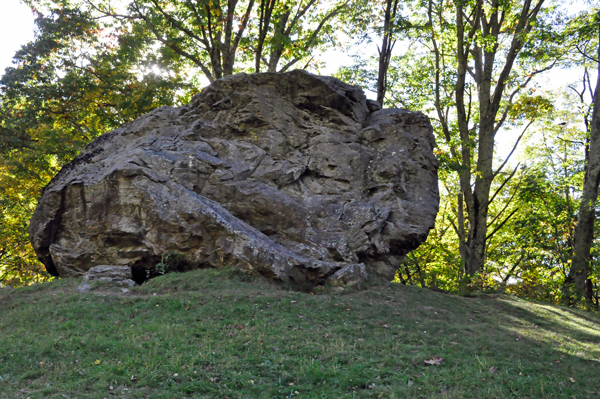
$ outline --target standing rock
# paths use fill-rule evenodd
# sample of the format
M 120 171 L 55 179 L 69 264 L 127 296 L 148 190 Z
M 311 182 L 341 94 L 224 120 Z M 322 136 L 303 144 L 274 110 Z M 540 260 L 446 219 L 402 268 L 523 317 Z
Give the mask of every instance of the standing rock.
M 59 276 L 82 275 L 95 265 L 117 265 L 132 268 L 133 279 L 139 282 L 163 269 L 182 271 L 196 268 L 234 266 L 277 279 L 305 285 L 323 284 L 334 275 L 336 281 L 364 281 L 369 273 L 391 280 L 404 255 L 425 241 L 438 210 L 437 162 L 433 154 L 434 140 L 429 119 L 421 113 L 397 109 L 381 109 L 377 103 L 367 100 L 362 90 L 333 78 L 296 71 L 288 73 L 242 74 L 221 79 L 204 89 L 182 108 L 162 107 L 94 140 L 46 186 L 29 225 L 32 246 L 50 274 Z

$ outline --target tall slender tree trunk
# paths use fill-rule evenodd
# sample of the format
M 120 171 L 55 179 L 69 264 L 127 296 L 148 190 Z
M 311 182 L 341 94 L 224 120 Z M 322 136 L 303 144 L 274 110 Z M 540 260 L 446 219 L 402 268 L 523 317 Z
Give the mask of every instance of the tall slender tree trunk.
M 272 13 L 276 4 L 276 0 L 260 0 L 259 10 L 259 24 L 258 28 L 259 32 L 258 40 L 255 57 L 255 73 L 259 73 L 262 61 L 262 56 L 264 45 L 268 31 L 268 29 L 271 24 Z
M 468 220 L 459 221 L 461 229 L 458 234 L 461 238 L 460 249 L 464 274 L 469 279 L 484 268 L 486 257 L 486 246 L 488 239 L 488 219 L 491 185 L 497 174 L 493 169 L 494 144 L 496 132 L 502 124 L 503 119 L 500 109 L 505 94 L 506 84 L 518 55 L 524 44 L 523 40 L 533 27 L 533 23 L 545 0 L 524 0 L 520 12 L 515 16 L 516 22 L 511 42 L 505 57 L 501 59 L 496 57 L 500 44 L 500 34 L 504 30 L 506 7 L 498 0 L 492 0 L 490 9 L 485 8 L 483 0 L 477 0 L 468 14 L 466 10 L 467 2 L 456 1 L 457 77 L 455 93 L 457 122 L 460 139 L 459 177 L 461 190 L 460 203 L 464 200 Z M 478 124 L 473 126 L 470 95 L 467 88 L 467 76 L 472 76 L 477 90 Z M 480 47 L 475 38 L 479 36 L 495 39 L 493 46 Z M 474 152 L 475 144 L 471 134 L 473 130 L 477 130 L 477 148 Z M 472 168 L 472 161 L 476 154 L 477 159 L 474 172 Z M 460 216 L 463 211 L 462 207 L 458 211 Z
M 285 11 L 279 17 L 279 18 L 273 27 L 274 33 L 274 39 L 273 39 L 271 51 L 268 62 L 267 69 L 268 72 L 277 72 L 277 67 L 278 65 L 284 50 L 285 50 L 285 45 L 283 41 L 286 31 L 286 27 L 292 11 L 289 6 L 285 5 Z
M 600 183 L 600 27 L 599 29 L 599 42 L 597 54 L 598 60 L 597 68 L 598 70 L 596 86 L 593 98 L 592 118 L 590 126 L 589 149 L 586 153 L 586 167 L 577 225 L 575 229 L 573 254 L 571 267 L 563 286 L 563 301 L 571 306 L 584 299 L 591 306 L 593 298 L 593 288 L 589 276 L 590 252 L 594 234 L 595 211 L 598 195 L 598 190 Z M 600 12 L 596 17 L 600 23 Z
M 387 74 L 395 41 L 394 36 L 394 24 L 397 23 L 396 18 L 397 16 L 398 0 L 386 0 L 386 8 L 384 16 L 384 27 L 383 32 L 382 45 L 379 49 L 379 60 L 377 86 L 377 100 L 381 105 L 383 103 L 387 89 Z

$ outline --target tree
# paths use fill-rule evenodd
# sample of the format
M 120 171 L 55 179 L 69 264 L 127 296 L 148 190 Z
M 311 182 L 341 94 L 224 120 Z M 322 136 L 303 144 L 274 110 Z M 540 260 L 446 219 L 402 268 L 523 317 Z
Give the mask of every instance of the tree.
M 336 75 L 341 79 L 365 86 L 376 93 L 376 99 L 380 104 L 384 104 L 390 86 L 389 79 L 390 64 L 393 57 L 393 51 L 397 42 L 401 37 L 405 37 L 417 27 L 412 25 L 401 13 L 404 2 L 396 0 L 380 0 L 376 1 L 360 0 L 353 4 L 353 11 L 346 14 L 344 20 L 344 30 L 348 36 L 352 37 L 356 45 L 363 45 L 379 39 L 381 44 L 377 44 L 377 56 L 368 61 L 363 58 L 365 52 L 361 50 L 359 54 L 354 55 L 355 64 L 341 68 Z M 368 65 L 370 61 L 377 65 Z
M 529 168 L 518 193 L 518 212 L 514 217 L 506 234 L 516 245 L 515 252 L 524 258 L 520 264 L 513 264 L 513 275 L 516 280 L 512 286 L 507 287 L 510 292 L 541 300 L 556 302 L 561 298 L 561 287 L 568 273 L 573 249 L 578 204 L 576 199 L 580 196 L 580 188 L 583 180 L 584 158 L 581 149 L 585 135 L 578 126 L 582 116 L 578 114 L 574 97 L 567 92 L 555 96 L 556 108 L 537 123 L 521 157 L 528 160 Z
M 144 24 L 161 46 L 161 51 L 172 52 L 200 69 L 210 82 L 249 67 L 246 61 L 254 60 L 254 71 L 259 73 L 263 64 L 269 72 L 285 71 L 308 56 L 314 48 L 324 42 L 324 33 L 331 31 L 333 18 L 345 9 L 350 0 L 329 3 L 327 8 L 316 0 L 259 0 L 258 5 L 255 0 L 132 0 L 125 13 L 120 13 L 108 2 L 97 2 L 86 0 L 89 7 L 101 15 Z M 241 69 L 236 64 L 240 59 L 244 62 Z M 284 66 L 279 67 L 283 60 Z
M 7 69 L 0 81 L 0 231 L 0 282 L 16 285 L 47 278 L 28 243 L 27 225 L 42 189 L 65 163 L 69 162 L 92 139 L 160 105 L 172 104 L 178 101 L 177 91 L 184 96 L 179 101 L 188 99 L 190 87 L 182 79 L 176 63 L 172 63 L 170 72 L 162 76 L 150 72 L 153 66 L 169 61 L 144 51 L 148 36 L 121 27 L 101 25 L 82 10 L 62 6 L 38 14 L 36 21 L 38 31 L 34 41 L 24 46 L 14 57 L 14 66 Z
M 469 279 L 484 268 L 488 240 L 511 218 L 511 213 L 496 221 L 497 225 L 490 233 L 489 207 L 504 186 L 517 172 L 509 173 L 495 191 L 491 192 L 492 184 L 506 166 L 508 158 L 495 169 L 493 164 L 495 138 L 510 117 L 519 114 L 511 113 L 519 103 L 524 106 L 533 101 L 545 102 L 540 98 L 519 95 L 535 76 L 553 66 L 549 45 L 551 35 L 541 15 L 544 0 L 492 1 L 454 2 L 451 15 L 449 5 L 443 1 L 436 3 L 430 0 L 427 7 L 427 16 L 430 28 L 430 44 L 434 58 L 434 103 L 443 138 L 449 150 L 449 155 L 459 176 L 460 191 L 457 203 L 457 232 L 460 243 L 459 247 L 465 276 Z M 521 137 L 530 125 L 531 119 L 526 125 Z M 536 114 L 525 113 L 525 118 Z
M 436 152 L 443 171 L 447 169 L 450 173 L 439 173 L 445 192 L 440 209 L 448 211 L 441 221 L 453 230 L 437 229 L 431 237 L 447 241 L 456 237 L 466 287 L 478 273 L 489 275 L 491 269 L 486 268 L 487 252 L 493 248 L 501 248 L 503 244 L 496 241 L 519 211 L 517 200 L 519 188 L 511 183 L 516 177 L 518 183 L 522 177 L 519 164 L 507 171 L 510 158 L 534 121 L 552 109 L 552 103 L 530 87 L 534 77 L 552 67 L 562 54 L 557 45 L 560 34 L 553 25 L 551 9 L 543 9 L 543 1 L 493 1 L 457 2 L 431 0 L 421 3 L 425 12 L 418 10 L 409 15 L 410 26 L 419 28 L 403 57 L 392 57 L 386 74 L 393 77 L 394 87 L 387 91 L 387 104 L 422 111 L 433 116 L 438 148 Z M 379 75 L 371 72 L 372 64 L 359 57 L 355 66 L 343 69 L 338 76 L 375 87 Z M 521 133 L 507 159 L 496 159 L 494 153 L 496 138 L 508 129 L 520 129 Z M 455 265 L 448 256 L 440 255 L 434 263 L 448 258 L 448 270 L 454 270 Z M 427 282 L 427 261 L 422 257 L 419 261 Z M 496 261 L 491 267 L 500 270 Z M 450 177 L 454 173 L 457 179 Z
M 260 0 L 258 11 L 258 35 L 254 39 L 256 44 L 250 46 L 255 54 L 255 72 L 261 72 L 261 65 L 265 65 L 268 72 L 285 72 L 301 60 L 307 57 L 315 47 L 324 41 L 323 33 L 332 31 L 331 22 L 337 15 L 347 10 L 350 0 L 341 1 L 322 11 L 317 11 L 319 4 L 318 0 L 297 1 Z M 278 70 L 279 64 L 282 58 L 287 62 Z M 268 59 L 263 56 L 265 48 L 269 50 Z
M 398 8 L 399 0 L 385 0 L 384 4 L 383 19 L 383 26 L 380 34 L 382 43 L 377 47 L 378 53 L 377 97 L 377 101 L 381 104 L 383 104 L 388 85 L 387 78 L 387 74 L 392 55 L 392 52 L 396 43 L 396 35 L 398 27 L 401 26 L 400 21 L 402 21 Z
M 593 287 L 589 275 L 590 252 L 594 235 L 594 227 L 596 206 L 600 181 L 600 9 L 593 13 L 585 14 L 575 21 L 576 27 L 577 48 L 586 61 L 592 61 L 597 73 L 596 88 L 592 90 L 590 79 L 587 68 L 584 75 L 582 91 L 578 93 L 582 101 L 586 88 L 592 96 L 591 115 L 587 112 L 584 118 L 588 136 L 585 145 L 585 175 L 581 197 L 577 224 L 574 235 L 574 243 L 572 263 L 563 287 L 564 301 L 568 304 L 573 305 L 583 300 L 591 305 L 593 293 Z M 592 49 L 596 50 L 593 55 Z

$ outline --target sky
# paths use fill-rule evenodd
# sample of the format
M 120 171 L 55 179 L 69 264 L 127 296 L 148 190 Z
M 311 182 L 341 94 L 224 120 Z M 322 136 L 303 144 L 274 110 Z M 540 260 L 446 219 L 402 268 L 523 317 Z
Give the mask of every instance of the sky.
M 4 73 L 5 68 L 11 65 L 11 61 L 14 54 L 21 46 L 33 39 L 34 17 L 30 9 L 18 0 L 1 0 L 2 4 L 2 12 L 0 12 L 0 41 L 0 74 Z

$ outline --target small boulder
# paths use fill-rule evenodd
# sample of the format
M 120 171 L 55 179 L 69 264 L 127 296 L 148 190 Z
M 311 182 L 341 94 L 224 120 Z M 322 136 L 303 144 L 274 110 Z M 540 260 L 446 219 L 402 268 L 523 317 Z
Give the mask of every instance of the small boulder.
M 124 266 L 100 265 L 91 268 L 85 273 L 81 284 L 77 289 L 81 292 L 89 291 L 92 287 L 92 283 L 109 286 L 130 287 L 137 285 L 137 283 L 132 280 L 132 272 L 130 267 Z

